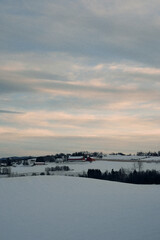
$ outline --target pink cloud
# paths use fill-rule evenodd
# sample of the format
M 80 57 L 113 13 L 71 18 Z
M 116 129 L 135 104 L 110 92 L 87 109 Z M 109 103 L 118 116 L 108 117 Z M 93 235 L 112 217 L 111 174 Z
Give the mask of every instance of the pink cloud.
M 18 127 L 6 127 L 0 128 L 0 132 L 1 136 L 9 136 L 9 135 L 17 137 L 47 137 L 63 137 L 67 136 L 74 137 L 105 137 L 128 136 L 148 136 L 153 135 L 158 136 L 160 133 L 159 126 L 159 122 L 148 119 L 143 119 L 136 115 L 129 116 L 119 113 L 107 115 L 103 114 L 77 114 L 70 114 L 63 112 L 54 112 L 41 111 L 37 112 L 29 112 L 24 114 L 18 115 L 14 115 L 12 119 L 8 120 L 8 124 L 14 123 Z
M 124 64 L 111 64 L 109 67 L 109 69 L 114 71 L 115 70 L 119 70 L 124 72 L 135 73 L 145 74 L 152 75 L 159 75 L 160 73 L 160 69 L 158 68 L 141 67 L 136 66 L 132 66 Z

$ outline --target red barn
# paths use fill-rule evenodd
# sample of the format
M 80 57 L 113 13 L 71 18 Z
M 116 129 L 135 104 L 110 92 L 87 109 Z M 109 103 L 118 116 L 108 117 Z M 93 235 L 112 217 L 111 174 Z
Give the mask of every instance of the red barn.
M 91 162 L 96 160 L 88 156 L 86 160 L 87 161 Z

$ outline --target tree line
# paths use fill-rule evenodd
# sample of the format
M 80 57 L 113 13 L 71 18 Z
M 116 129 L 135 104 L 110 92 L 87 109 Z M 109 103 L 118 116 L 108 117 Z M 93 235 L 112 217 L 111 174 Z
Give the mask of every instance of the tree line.
M 156 152 L 155 151 L 153 152 L 151 151 L 145 152 L 139 151 L 141 152 L 137 152 L 137 156 L 160 156 L 160 151 Z
M 126 171 L 123 169 L 118 170 L 120 171 L 114 171 L 113 168 L 111 172 L 107 171 L 106 170 L 103 174 L 100 169 L 88 169 L 87 173 L 83 173 L 83 174 L 79 176 L 98 179 L 105 180 L 121 182 L 136 184 L 160 184 L 160 174 L 158 171 L 154 170 L 139 171 L 139 172 L 135 170 L 131 172 Z

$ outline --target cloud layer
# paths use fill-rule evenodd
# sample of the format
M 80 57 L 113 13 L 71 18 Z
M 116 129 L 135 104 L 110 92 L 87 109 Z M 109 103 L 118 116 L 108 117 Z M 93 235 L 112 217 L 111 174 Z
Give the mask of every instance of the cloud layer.
M 160 89 L 159 45 L 160 33 L 159 29 L 160 25 L 159 11 L 160 5 L 158 0 L 135 1 L 117 0 L 108 1 L 100 0 L 80 0 L 76 1 L 68 0 L 52 1 L 48 0 L 42 1 L 13 1 L 7 0 L 0 2 L 0 54 L 0 139 L 2 155 L 19 154 L 40 154 L 60 151 L 85 150 L 135 152 L 139 150 L 158 150 L 159 141 L 160 97 L 159 93 Z

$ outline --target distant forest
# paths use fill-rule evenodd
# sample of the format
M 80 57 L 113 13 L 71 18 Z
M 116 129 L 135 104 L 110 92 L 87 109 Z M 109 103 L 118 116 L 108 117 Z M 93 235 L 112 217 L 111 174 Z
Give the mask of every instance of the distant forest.
M 160 184 L 160 174 L 159 172 L 155 170 L 139 171 L 134 170 L 133 172 L 127 172 L 126 170 L 122 169 L 118 170 L 120 171 L 114 171 L 113 168 L 111 172 L 109 172 L 107 171 L 103 173 L 98 169 L 88 169 L 88 171 L 87 173 L 83 173 L 80 177 L 84 177 L 97 179 L 113 181 L 128 183 L 137 184 Z
M 139 151 L 141 152 L 137 152 L 137 156 L 160 156 L 160 151 L 157 152 L 153 151 L 155 152 L 148 151 L 150 152 L 145 152 Z

